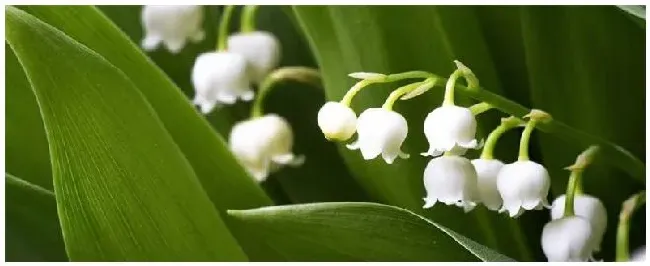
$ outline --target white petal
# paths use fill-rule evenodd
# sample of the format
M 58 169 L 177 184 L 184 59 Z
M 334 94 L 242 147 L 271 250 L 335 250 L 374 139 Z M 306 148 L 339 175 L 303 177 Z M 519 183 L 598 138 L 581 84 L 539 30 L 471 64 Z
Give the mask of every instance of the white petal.
M 546 199 L 550 185 L 550 179 L 545 168 L 541 165 L 531 161 L 519 161 L 509 164 L 502 167 L 497 177 L 497 188 L 503 200 L 504 206 L 513 205 L 520 206 L 527 210 L 538 208 L 548 205 Z
M 589 241 L 591 236 L 591 226 L 587 220 L 578 216 L 571 216 L 551 221 L 545 225 L 542 234 L 542 247 L 545 255 L 549 261 L 587 261 L 591 255 L 591 249 Z
M 275 36 L 268 32 L 260 31 L 254 31 L 256 32 L 238 33 L 234 34 L 228 37 L 228 50 L 231 52 L 240 54 L 246 58 L 249 68 L 248 70 L 251 80 L 258 84 L 262 82 L 269 72 L 278 66 L 281 52 L 280 43 Z
M 185 40 L 183 39 L 166 39 L 168 40 L 163 40 L 163 43 L 168 50 L 172 53 L 177 53 L 181 51 L 181 50 L 185 45 Z
M 447 155 L 432 159 L 427 165 L 424 171 L 424 183 L 428 199 L 433 199 L 443 202 L 448 205 L 454 205 L 465 208 L 468 212 L 476 205 L 473 201 L 478 198 L 476 186 L 477 181 L 476 172 L 473 166 L 469 160 L 465 158 L 457 156 L 447 156 Z
M 374 158 L 383 153 L 387 163 L 391 161 L 398 156 L 401 146 L 407 135 L 408 131 L 407 123 L 403 116 L 395 112 L 380 108 L 370 108 L 361 113 L 357 121 L 358 144 L 364 159 L 369 160 Z
M 143 39 L 141 44 L 144 50 L 147 51 L 151 51 L 156 49 L 160 43 L 162 41 L 160 37 L 156 35 L 153 35 L 149 34 Z
M 476 127 L 476 119 L 469 109 L 456 106 L 443 106 L 435 109 L 426 116 L 424 123 L 424 132 L 430 146 L 430 150 L 435 150 L 444 152 L 449 151 L 456 150 L 454 154 L 463 154 L 464 150 L 455 147 L 468 148 L 477 148 L 475 137 Z
M 240 96 L 240 98 L 244 101 L 249 101 L 253 100 L 255 95 L 254 91 L 250 90 L 245 90 Z
M 212 52 L 202 54 L 198 56 L 192 70 L 192 81 L 196 93 L 211 101 L 229 104 L 233 104 L 240 97 L 249 97 L 250 85 L 246 71 L 246 60 L 241 55 L 225 52 Z
M 201 29 L 199 29 L 190 36 L 190 40 L 195 43 L 197 43 L 203 40 L 204 40 L 205 36 L 205 32 Z
M 349 140 L 356 131 L 357 121 L 356 115 L 352 109 L 338 102 L 328 102 L 320 108 L 317 118 L 318 125 L 321 130 L 327 139 L 341 141 Z
M 489 160 L 485 159 L 476 159 L 471 161 L 476 170 L 477 174 L 478 191 L 481 202 L 490 210 L 498 210 L 501 208 L 503 201 L 497 187 L 497 176 L 504 164 L 501 161 L 493 159 Z
M 351 150 L 358 150 L 360 148 L 358 140 L 356 141 L 355 141 L 351 143 L 346 145 L 347 148 Z

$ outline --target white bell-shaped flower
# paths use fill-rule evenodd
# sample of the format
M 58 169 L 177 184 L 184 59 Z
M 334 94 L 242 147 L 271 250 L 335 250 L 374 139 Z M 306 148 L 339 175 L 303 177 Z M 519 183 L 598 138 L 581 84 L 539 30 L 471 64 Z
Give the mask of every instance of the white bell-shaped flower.
M 574 211 L 575 215 L 582 217 L 589 221 L 593 230 L 591 243 L 594 251 L 599 251 L 600 247 L 607 225 L 607 213 L 604 205 L 598 198 L 584 194 L 576 194 L 574 198 Z M 553 220 L 562 218 L 564 214 L 566 195 L 563 194 L 553 201 L 551 209 L 551 217 Z
M 327 139 L 330 140 L 344 141 L 349 139 L 356 132 L 357 120 L 355 112 L 349 107 L 341 103 L 331 101 L 324 104 L 318 112 L 318 125 L 321 130 Z
M 177 53 L 184 47 L 188 39 L 193 42 L 198 42 L 204 39 L 205 35 L 203 29 L 201 28 L 203 19 L 203 12 L 201 6 L 186 6 L 164 5 L 148 5 L 143 7 L 141 17 L 145 35 L 142 41 L 142 47 L 148 51 L 155 49 L 161 42 L 171 53 Z
M 549 262 L 570 262 L 587 261 L 591 255 L 591 251 L 590 240 L 592 232 L 590 223 L 584 218 L 577 216 L 570 216 L 549 222 L 544 227 L 542 233 L 542 249 Z
M 370 108 L 361 113 L 357 121 L 357 126 L 358 140 L 354 143 L 346 146 L 353 150 L 360 149 L 362 155 L 365 160 L 370 160 L 375 158 L 381 154 L 386 163 L 392 164 L 396 157 L 407 158 L 409 156 L 401 151 L 401 146 L 407 135 L 408 131 L 408 127 L 407 122 L 403 116 L 396 112 L 381 108 Z
M 477 175 L 477 182 L 479 199 L 488 209 L 497 211 L 501 208 L 503 201 L 497 187 L 497 177 L 499 172 L 504 165 L 500 160 L 492 159 L 476 159 L 471 161 L 475 168 Z
M 644 262 L 646 259 L 646 249 L 645 245 L 636 249 L 631 255 L 631 256 L 630 260 L 636 262 Z
M 501 169 L 497 177 L 497 188 L 503 200 L 503 205 L 500 212 L 508 211 L 511 217 L 517 217 L 525 210 L 540 209 L 543 207 L 550 207 L 547 200 L 548 192 L 550 188 L 550 178 L 546 169 L 540 164 L 530 161 L 519 161 L 505 165 Z
M 275 36 L 268 32 L 262 31 L 255 31 L 253 32 L 239 33 L 228 36 L 228 50 L 231 52 L 243 55 L 247 60 L 249 64 L 249 76 L 252 81 L 258 84 L 261 83 L 269 72 L 278 66 L 280 60 L 281 52 L 280 42 L 278 40 Z
M 429 113 L 425 119 L 424 124 L 424 132 L 430 146 L 427 152 L 421 155 L 437 156 L 445 152 L 449 152 L 459 155 L 463 155 L 468 148 L 479 148 L 482 144 L 478 143 L 475 137 L 477 122 L 470 109 L 462 107 L 450 105 L 443 105 Z
M 475 207 L 478 200 L 477 181 L 477 174 L 474 167 L 470 161 L 463 157 L 452 155 L 434 158 L 429 162 L 424 171 L 424 184 L 427 194 L 424 199 L 425 203 L 423 208 L 429 208 L 433 206 L 439 201 L 449 205 L 455 205 L 464 208 L 466 213 Z
M 195 62 L 192 72 L 192 80 L 195 90 L 195 95 L 193 103 L 200 106 L 202 113 L 206 114 L 212 111 L 214 107 L 220 104 L 234 104 L 238 98 L 248 102 L 254 98 L 254 93 L 251 87 L 246 73 L 247 65 L 245 58 L 239 54 L 227 52 L 210 52 L 199 55 Z
M 304 158 L 294 155 L 291 151 L 293 144 L 293 134 L 290 125 L 286 122 L 284 118 L 274 114 L 269 114 L 258 118 L 255 118 L 237 123 L 232 129 L 229 140 L 229 145 L 231 150 L 235 156 L 248 172 L 259 181 L 264 181 L 272 170 L 278 169 L 284 165 L 296 166 L 302 164 Z

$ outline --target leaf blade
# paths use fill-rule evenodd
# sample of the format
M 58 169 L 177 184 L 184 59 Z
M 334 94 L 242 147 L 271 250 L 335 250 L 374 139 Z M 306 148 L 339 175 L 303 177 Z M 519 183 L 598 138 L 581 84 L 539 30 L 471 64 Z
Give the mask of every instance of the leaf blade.
M 72 38 L 95 51 L 125 73 L 137 87 L 154 109 L 166 128 L 189 161 L 213 203 L 223 212 L 227 209 L 244 209 L 269 205 L 273 203 L 255 181 L 248 175 L 231 154 L 221 136 L 215 133 L 205 119 L 201 117 L 175 84 L 122 32 L 106 17 L 93 6 L 25 6 L 24 9 L 29 13 L 64 32 Z
M 36 95 L 42 113 L 49 144 L 53 167 L 54 185 L 66 249 L 71 260 L 93 261 L 98 260 L 116 261 L 129 260 L 165 261 L 182 260 L 247 260 L 245 256 L 203 191 L 189 164 L 137 89 L 124 74 L 100 56 L 49 25 L 18 9 L 9 6 L 5 11 L 7 19 L 7 39 L 22 65 Z
M 6 227 L 7 236 L 5 240 L 7 261 L 68 261 L 57 214 L 55 198 L 53 192 L 7 173 L 5 173 Z
M 456 233 L 409 211 L 396 207 L 372 203 L 335 202 L 279 206 L 248 210 L 229 211 L 229 218 L 242 226 L 241 230 L 257 233 L 259 239 L 283 253 L 274 258 L 279 260 L 318 261 L 471 261 L 479 260 L 490 261 L 512 261 L 512 260 Z

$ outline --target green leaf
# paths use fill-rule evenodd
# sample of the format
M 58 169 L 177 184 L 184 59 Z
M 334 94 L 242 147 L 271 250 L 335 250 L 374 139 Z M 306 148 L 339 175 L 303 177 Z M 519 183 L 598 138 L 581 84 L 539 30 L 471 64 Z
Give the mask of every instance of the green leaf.
M 68 261 L 57 215 L 56 203 L 53 192 L 43 188 L 7 173 L 5 173 L 5 204 L 6 229 L 5 247 L 7 261 Z
M 5 130 L 5 154 L 6 158 L 5 163 L 6 171 L 14 174 L 29 182 L 49 190 L 53 189 L 50 161 L 47 141 L 43 124 L 36 100 L 20 64 L 11 49 L 5 43 L 5 85 L 6 89 L 5 95 L 8 101 L 6 101 Z
M 485 261 L 514 261 L 509 258 L 485 247 L 447 228 L 430 221 L 409 211 L 395 207 L 372 203 L 317 203 L 311 204 L 268 207 L 250 210 L 228 211 L 229 218 L 241 230 L 256 234 L 260 243 L 266 243 L 275 253 L 270 253 L 266 260 L 313 261 Z
M 646 12 L 646 8 L 645 6 L 637 5 L 617 5 L 618 9 L 624 12 L 636 23 L 640 26 L 645 29 Z
M 273 204 L 268 197 L 252 178 L 248 176 L 229 151 L 223 140 L 196 111 L 189 101 L 166 75 L 149 60 L 134 43 L 97 9 L 87 6 L 24 6 L 29 13 L 64 32 L 73 39 L 93 50 L 122 71 L 136 86 L 151 105 L 167 130 L 190 163 L 211 200 L 220 210 L 253 208 Z
M 177 261 L 246 260 L 246 256 L 230 233 L 214 208 L 180 149 L 176 146 L 151 107 L 126 75 L 99 55 L 49 25 L 18 9 L 8 6 L 5 10 L 6 18 L 6 38 L 23 67 L 40 106 L 50 148 L 57 205 L 68 256 L 74 261 Z
M 273 174 L 271 178 L 262 185 L 278 204 L 285 202 L 299 203 L 325 201 L 366 201 L 370 199 L 351 176 L 333 144 L 325 142 L 314 118 L 324 101 L 322 89 L 289 82 L 272 89 L 265 101 L 266 113 L 276 113 L 286 118 L 291 125 L 295 135 L 294 153 L 305 155 L 307 159 L 304 165 L 297 168 L 285 168 Z M 218 7 L 207 5 L 204 9 L 205 19 L 202 28 L 206 30 L 206 38 L 200 43 L 187 45 L 179 54 L 172 54 L 163 49 L 146 53 L 183 91 L 187 97 L 192 97 L 194 92 L 190 76 L 195 59 L 200 54 L 214 49 L 219 15 Z M 282 47 L 282 58 L 279 66 L 316 66 L 304 38 L 282 9 L 288 7 L 268 6 L 261 6 L 257 13 L 257 25 L 259 29 L 271 32 L 278 38 Z M 140 22 L 140 6 L 99 6 L 99 8 L 137 44 L 143 39 L 143 32 Z M 228 136 L 231 128 L 235 122 L 249 118 L 250 103 L 237 103 L 209 114 L 207 117 L 214 127 L 224 136 Z M 239 17 L 234 13 L 231 25 L 232 33 L 239 30 Z M 291 99 L 292 104 L 286 104 L 286 99 Z
M 531 99 L 535 108 L 542 109 L 569 125 L 617 144 L 628 150 L 643 161 L 645 157 L 644 145 L 646 138 L 643 128 L 645 121 L 645 60 L 641 55 L 645 53 L 645 32 L 613 6 L 564 7 L 524 7 L 521 11 L 521 21 L 526 62 L 529 74 Z M 599 197 L 604 203 L 608 212 L 608 225 L 616 224 L 621 202 L 644 186 L 626 176 L 626 172 L 598 162 L 588 168 L 583 179 L 585 193 Z M 539 133 L 539 149 L 544 163 L 552 177 L 552 190 L 554 195 L 564 194 L 569 173 L 564 168 L 572 163 L 577 155 L 585 148 Z M 604 254 L 599 255 L 607 260 L 613 258 L 615 230 L 608 230 L 603 243 Z M 644 243 L 643 233 L 633 242 Z
M 433 6 L 421 7 L 315 7 L 299 6 L 294 8 L 294 12 L 314 51 L 324 78 L 326 95 L 329 100 L 339 100 L 354 83 L 354 79 L 347 77 L 350 72 L 361 72 L 395 73 L 413 70 L 422 70 L 445 75 L 450 74 L 455 68 L 453 60 L 458 59 L 473 70 L 480 80 L 482 85 L 496 93 L 502 93 L 499 80 L 473 8 Z M 481 208 L 468 214 L 456 207 L 436 205 L 432 210 L 422 210 L 424 193 L 422 177 L 428 158 L 417 156 L 388 165 L 379 159 L 365 162 L 357 152 L 348 150 L 341 144 L 339 150 L 355 177 L 370 194 L 382 202 L 402 207 L 423 215 L 468 237 L 518 259 L 531 260 L 526 241 L 517 222 Z M 409 124 L 409 135 L 402 147 L 406 152 L 414 155 L 427 150 L 428 144 L 423 133 L 423 123 L 425 116 L 442 102 L 442 90 L 434 88 L 427 94 L 397 105 L 396 110 L 405 116 Z M 398 83 L 391 86 L 376 86 L 363 91 L 353 100 L 352 107 L 359 112 L 369 107 L 380 107 L 392 89 L 398 88 Z M 497 113 L 487 113 L 481 120 L 480 135 L 484 136 L 499 122 Z M 466 106 L 471 102 L 466 98 L 458 98 L 458 103 Z M 516 143 L 503 145 L 516 151 Z

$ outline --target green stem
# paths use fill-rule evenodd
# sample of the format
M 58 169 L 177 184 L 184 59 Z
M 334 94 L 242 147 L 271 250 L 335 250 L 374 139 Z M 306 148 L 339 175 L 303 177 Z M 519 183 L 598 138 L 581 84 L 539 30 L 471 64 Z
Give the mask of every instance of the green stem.
M 506 132 L 515 127 L 520 126 L 523 122 L 519 119 L 515 117 L 510 117 L 502 120 L 501 124 L 494 129 L 488 136 L 482 151 L 480 158 L 483 159 L 490 160 L 494 158 L 493 153 L 499 138 Z
M 410 84 L 400 87 L 392 92 L 391 93 L 383 105 L 382 108 L 389 110 L 392 110 L 394 103 L 398 100 L 404 95 L 416 91 L 425 91 L 429 89 L 435 85 L 436 78 L 429 78 L 422 82 L 418 82 Z
M 255 31 L 256 12 L 259 6 L 255 5 L 248 5 L 243 8 L 240 23 L 240 31 L 245 33 Z
M 224 8 L 224 9 L 220 22 L 218 30 L 217 49 L 217 51 L 225 51 L 227 48 L 227 39 L 229 31 L 230 18 L 231 18 L 233 10 L 234 10 L 234 6 L 230 5 L 229 5 Z
M 539 124 L 537 128 L 544 132 L 553 134 L 558 137 L 568 142 L 581 144 L 582 146 L 599 145 L 603 155 L 607 160 L 602 161 L 608 162 L 626 172 L 641 183 L 645 184 L 645 164 L 628 151 L 621 147 L 601 138 L 573 128 L 553 118 L 552 120 Z M 508 114 L 521 118 L 530 113 L 531 109 L 525 107 L 515 102 L 496 94 L 482 88 L 470 89 L 462 85 L 458 85 L 454 88 L 459 92 L 478 101 L 486 102 L 498 109 Z
M 522 133 L 520 141 L 519 153 L 518 157 L 518 161 L 528 161 L 529 159 L 529 147 L 530 137 L 537 123 L 538 122 L 534 119 L 530 119 L 532 120 L 529 120 L 525 127 L 524 131 Z
M 260 85 L 259 88 L 258 94 L 253 103 L 251 110 L 251 118 L 260 117 L 264 114 L 263 107 L 263 103 L 270 90 L 277 84 L 282 81 L 290 80 L 310 85 L 314 87 L 321 87 L 321 78 L 318 70 L 306 67 L 295 66 L 293 67 L 284 67 L 276 69 L 267 76 Z
M 447 82 L 446 81 L 445 92 L 444 97 L 442 105 L 445 106 L 453 106 L 454 104 L 454 90 L 457 78 L 461 76 L 462 76 L 462 71 L 458 69 L 451 74 L 451 75 Z
M 619 222 L 617 230 L 616 243 L 616 262 L 622 262 L 629 261 L 629 235 L 630 219 L 635 210 L 645 204 L 645 191 L 643 191 L 634 195 L 624 202 L 619 217 Z
M 470 107 L 469 108 L 473 115 L 475 116 L 489 110 L 493 108 L 494 107 L 489 104 L 484 102 L 480 102 L 482 103 L 475 104 Z
M 576 188 L 580 186 L 582 174 L 583 170 L 581 169 L 571 171 L 571 172 L 566 191 L 565 206 L 563 217 L 575 216 L 574 205 L 576 191 Z
M 340 102 L 346 106 L 350 106 L 352 100 L 356 95 L 360 91 L 365 87 L 372 84 L 377 83 L 388 83 L 406 79 L 429 78 L 433 78 L 440 79 L 435 75 L 427 72 L 421 71 L 410 71 L 408 72 L 399 73 L 395 74 L 387 75 L 382 79 L 361 80 L 354 85 L 344 96 Z

